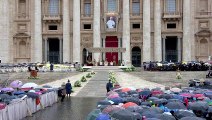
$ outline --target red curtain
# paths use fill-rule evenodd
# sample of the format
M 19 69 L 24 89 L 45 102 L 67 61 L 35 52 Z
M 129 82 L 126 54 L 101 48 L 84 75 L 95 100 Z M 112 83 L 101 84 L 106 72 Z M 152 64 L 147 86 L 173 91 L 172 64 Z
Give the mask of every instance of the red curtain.
M 106 41 L 105 45 L 106 49 L 108 47 L 113 47 L 117 48 L 118 46 L 118 40 L 117 36 L 107 36 L 106 39 L 105 43 Z M 109 62 L 113 61 L 112 62 L 115 60 L 116 64 L 118 64 L 118 52 L 107 52 L 106 55 L 106 60 Z

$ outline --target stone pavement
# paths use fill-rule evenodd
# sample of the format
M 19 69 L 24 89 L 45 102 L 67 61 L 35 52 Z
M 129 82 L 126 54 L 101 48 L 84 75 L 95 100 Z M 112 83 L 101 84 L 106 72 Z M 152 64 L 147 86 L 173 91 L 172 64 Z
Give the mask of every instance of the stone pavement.
M 105 71 L 98 71 L 95 75 L 95 76 L 91 78 L 91 79 L 86 85 L 76 96 L 77 97 L 105 97 L 106 93 L 106 84 L 108 81 L 108 79 L 109 73 Z

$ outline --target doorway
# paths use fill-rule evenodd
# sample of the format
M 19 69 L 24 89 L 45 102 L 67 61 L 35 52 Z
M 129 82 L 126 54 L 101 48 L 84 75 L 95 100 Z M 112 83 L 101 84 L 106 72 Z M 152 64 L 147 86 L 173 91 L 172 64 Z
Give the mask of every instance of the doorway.
M 169 62 L 177 62 L 178 60 L 178 50 L 177 46 L 178 42 L 177 44 L 178 39 L 177 41 L 177 36 L 170 36 L 172 37 L 167 37 L 165 41 L 165 51 L 166 49 L 165 54 L 166 52 L 165 56 L 165 60 Z
M 138 47 L 133 47 L 132 50 L 132 65 L 136 67 L 140 67 L 141 65 L 141 49 Z
M 117 36 L 107 36 L 106 38 L 105 45 L 106 49 L 108 47 L 110 47 L 118 48 L 118 40 Z M 118 64 L 118 52 L 106 52 L 106 56 L 105 60 L 107 60 L 109 62 L 116 62 L 114 63 Z
M 48 53 L 47 57 L 49 62 L 51 63 L 58 64 L 60 60 L 60 59 L 59 55 L 60 57 L 59 53 L 60 53 L 59 49 L 60 51 L 59 46 L 60 46 L 59 43 L 60 45 L 59 39 L 55 38 L 54 39 L 52 38 L 50 39 L 48 39 L 48 44 L 49 50 L 48 48 Z

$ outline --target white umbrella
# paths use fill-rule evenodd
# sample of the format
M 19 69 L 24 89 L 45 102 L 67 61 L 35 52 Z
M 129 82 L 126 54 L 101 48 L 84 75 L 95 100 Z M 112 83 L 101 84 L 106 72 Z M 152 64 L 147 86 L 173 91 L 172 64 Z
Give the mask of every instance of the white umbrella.
M 183 91 L 179 88 L 171 88 L 170 91 L 179 93 L 179 92 Z
M 38 86 L 37 84 L 33 83 L 26 83 L 20 88 L 34 88 Z

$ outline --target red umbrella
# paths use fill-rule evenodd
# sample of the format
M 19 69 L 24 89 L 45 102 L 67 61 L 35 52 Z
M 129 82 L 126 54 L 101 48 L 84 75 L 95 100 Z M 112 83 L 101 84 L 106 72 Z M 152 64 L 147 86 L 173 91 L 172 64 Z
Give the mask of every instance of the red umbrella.
M 123 107 L 116 105 L 111 105 L 107 106 L 107 107 L 103 109 L 102 113 L 104 113 L 108 114 L 113 111 L 115 110 L 115 111 L 119 110 L 124 109 Z
M 183 93 L 179 95 L 183 97 L 188 97 L 188 98 L 192 97 L 193 94 L 189 93 Z
M 194 94 L 193 97 L 197 98 L 201 98 L 206 97 L 202 94 Z
M 129 88 L 122 88 L 122 92 L 127 92 L 132 90 Z
M 163 94 L 163 92 L 159 90 L 155 90 L 150 93 L 154 96 L 155 95 L 159 95 Z
M 119 94 L 115 93 L 117 94 L 112 94 L 107 97 L 109 98 L 118 98 L 119 96 Z
M 135 103 L 131 102 L 128 102 L 124 104 L 121 106 L 125 108 L 125 109 L 131 106 L 139 106 Z

